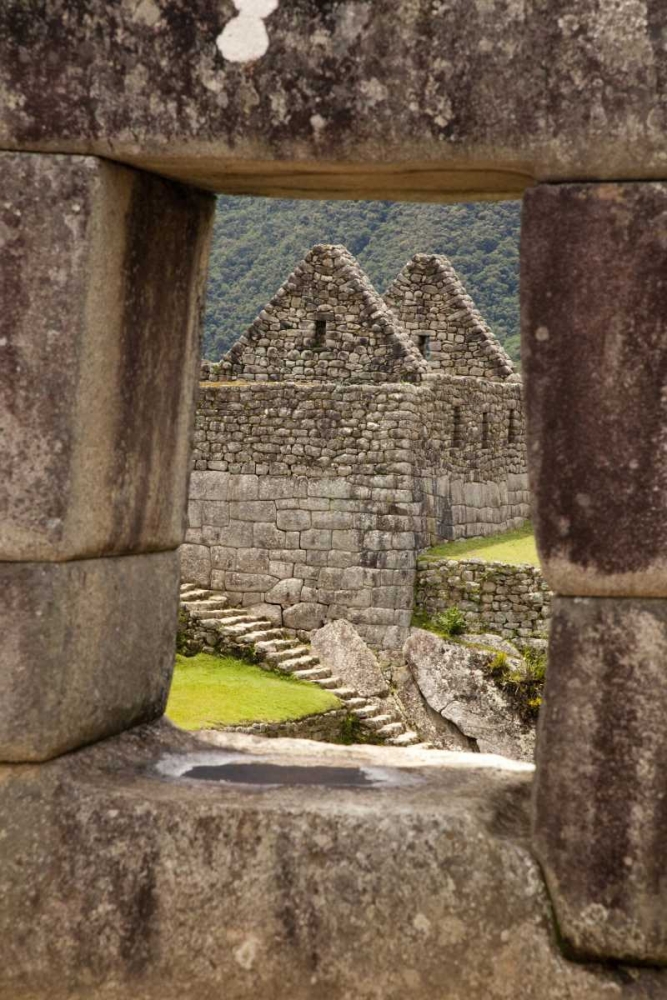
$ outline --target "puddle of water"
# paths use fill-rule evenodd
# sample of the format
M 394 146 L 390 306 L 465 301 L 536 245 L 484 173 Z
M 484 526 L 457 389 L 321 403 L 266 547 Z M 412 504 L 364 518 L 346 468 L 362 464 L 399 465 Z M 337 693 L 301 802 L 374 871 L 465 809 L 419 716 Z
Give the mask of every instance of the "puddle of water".
M 166 754 L 155 766 L 159 774 L 171 778 L 261 787 L 309 786 L 313 787 L 373 789 L 421 784 L 424 778 L 399 769 L 351 763 L 347 764 L 293 763 L 287 759 L 284 764 L 262 756 L 220 750 L 180 754 Z
M 260 762 L 239 763 L 234 762 L 216 765 L 201 765 L 195 766 L 184 772 L 181 776 L 201 780 L 263 785 L 350 787 L 376 787 L 381 783 L 373 779 L 367 772 L 359 768 L 345 767 L 282 765 Z

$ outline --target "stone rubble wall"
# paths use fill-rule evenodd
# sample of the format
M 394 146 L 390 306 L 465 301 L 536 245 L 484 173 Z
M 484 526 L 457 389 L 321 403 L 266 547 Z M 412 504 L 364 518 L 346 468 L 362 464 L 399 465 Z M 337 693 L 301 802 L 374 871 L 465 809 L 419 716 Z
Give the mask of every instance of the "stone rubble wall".
M 335 619 L 346 618 L 376 647 L 397 648 L 405 641 L 412 611 L 417 553 L 438 537 L 457 537 L 468 532 L 489 533 L 522 521 L 528 513 L 523 444 L 504 446 L 509 408 L 520 404 L 520 385 L 503 386 L 486 381 L 437 376 L 424 385 L 312 385 L 277 383 L 201 386 L 188 509 L 189 526 L 181 552 L 183 579 L 224 591 L 232 605 L 251 608 L 290 628 L 309 631 Z M 481 406 L 489 413 L 489 448 L 478 450 Z M 460 408 L 459 444 L 451 448 L 453 406 Z
M 417 566 L 415 600 L 416 608 L 433 616 L 455 605 L 465 614 L 469 631 L 482 633 L 488 631 L 510 638 L 546 638 L 551 612 L 551 592 L 537 567 L 525 564 L 520 565 L 476 559 L 433 559 L 419 558 Z
M 241 733 L 269 738 L 280 738 L 307 739 L 329 743 L 344 743 L 343 734 L 345 723 L 349 716 L 345 709 L 335 709 L 324 713 L 311 715 L 295 720 L 290 720 L 279 722 L 258 722 L 244 726 L 227 726 L 221 731 Z
M 515 375 L 513 363 L 478 311 L 449 260 L 443 255 L 417 254 L 407 264 L 385 292 L 384 300 L 415 344 L 425 335 L 429 338 L 429 368 L 450 374 L 504 380 Z
M 240 379 L 252 382 L 290 380 L 316 382 L 418 382 L 427 370 L 426 363 L 416 347 L 402 329 L 355 259 L 344 247 L 319 245 L 312 248 L 245 333 L 222 359 L 217 367 L 216 377 L 223 381 Z M 316 321 L 321 321 L 325 329 L 318 335 Z

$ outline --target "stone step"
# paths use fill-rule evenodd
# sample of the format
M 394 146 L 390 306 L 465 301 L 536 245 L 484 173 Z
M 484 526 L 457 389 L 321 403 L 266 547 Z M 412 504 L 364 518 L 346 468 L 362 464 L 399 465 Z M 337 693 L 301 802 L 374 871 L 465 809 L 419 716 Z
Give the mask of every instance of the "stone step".
M 327 668 L 320 666 L 312 666 L 305 668 L 301 668 L 290 671 L 293 677 L 303 680 L 313 681 L 317 679 L 324 678 L 328 676 L 331 672 Z M 286 668 L 284 663 L 280 665 L 282 669 Z
M 250 624 L 254 621 L 250 616 L 242 612 L 236 611 L 230 611 L 228 610 L 221 613 L 219 620 L 221 624 L 229 625 L 240 624 Z
M 287 652 L 291 647 L 301 647 L 299 640 L 288 638 L 282 638 L 284 639 L 262 641 L 257 644 L 257 649 L 261 652 L 266 654 L 267 658 L 273 653 L 279 653 L 283 651 Z
M 200 620 L 205 618 L 210 619 L 214 619 L 219 621 L 223 620 L 228 613 L 226 609 L 222 608 L 208 608 L 204 607 L 196 609 L 187 608 L 193 618 Z
M 257 624 L 255 619 L 248 615 L 241 612 L 236 612 L 222 611 L 220 617 L 220 623 L 226 625 L 242 625 L 251 626 Z
M 220 633 L 230 637 L 238 638 L 251 631 L 254 626 L 252 622 L 247 622 L 238 621 L 231 623 L 224 622 L 217 619 L 210 619 L 202 623 L 219 629 Z
M 410 746 L 420 744 L 420 737 L 413 731 L 406 731 L 395 737 L 388 740 L 388 744 L 395 746 Z
M 380 715 L 384 715 L 383 710 L 377 705 L 370 702 L 365 705 L 352 709 L 354 715 L 361 719 L 368 719 L 376 717 Z
M 348 687 L 339 687 L 331 690 L 331 693 L 346 703 L 346 706 L 349 707 L 352 701 L 357 700 L 362 701 L 362 699 L 358 699 L 356 690 Z
M 353 697 L 346 699 L 347 707 L 350 708 L 360 708 L 367 705 L 367 699 L 360 697 L 355 690 Z
M 299 657 L 309 655 L 309 648 L 301 643 L 297 640 L 283 640 L 286 644 L 283 648 L 266 654 L 266 658 L 269 663 L 274 663 L 279 665 L 282 661 Z
M 329 676 L 331 672 L 327 669 L 321 667 L 318 659 L 311 655 L 306 655 L 283 660 L 280 664 L 280 669 L 285 670 L 290 672 L 314 668 L 316 667 L 326 672 L 321 673 L 320 676 Z
M 321 688 L 329 690 L 333 692 L 341 686 L 342 682 L 341 677 L 331 676 L 318 679 L 315 681 Z
M 394 719 L 389 715 L 385 714 L 381 714 L 362 719 L 362 721 L 367 727 L 377 731 L 388 725 L 394 724 Z M 395 733 L 391 733 L 391 735 L 397 735 L 398 731 Z M 402 731 L 402 725 L 399 731 Z
M 405 732 L 405 728 L 401 722 L 390 722 L 375 730 L 376 734 L 383 737 L 396 737 Z
M 430 742 L 422 742 L 420 743 L 415 743 L 410 746 L 411 749 L 426 750 L 432 750 L 437 748 Z
M 269 624 L 265 627 L 255 628 L 253 623 L 252 631 L 246 632 L 239 636 L 239 641 L 244 644 L 253 645 L 258 641 L 269 639 L 273 638 L 280 634 L 280 631 L 274 628 Z
M 210 598 L 203 600 L 198 599 L 194 600 L 185 599 L 181 601 L 182 605 L 192 612 L 204 610 L 208 609 L 213 610 L 220 610 L 224 609 L 229 610 L 228 601 L 224 597 L 220 598 Z
M 192 600 L 204 600 L 216 596 L 214 592 L 206 589 L 196 589 L 187 593 L 187 599 Z M 181 594 L 182 598 L 185 595 Z

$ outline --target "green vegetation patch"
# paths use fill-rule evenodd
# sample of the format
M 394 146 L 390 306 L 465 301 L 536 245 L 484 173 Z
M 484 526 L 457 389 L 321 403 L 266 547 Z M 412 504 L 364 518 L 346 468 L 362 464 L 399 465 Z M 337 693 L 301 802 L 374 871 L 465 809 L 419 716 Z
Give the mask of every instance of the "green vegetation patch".
M 487 669 L 490 675 L 499 688 L 508 694 L 525 720 L 536 720 L 541 705 L 546 674 L 547 658 L 546 652 L 528 649 L 524 653 L 521 669 L 514 668 L 508 656 L 502 652 L 498 652 L 491 661 Z
M 183 729 L 194 730 L 260 722 L 278 722 L 292 720 L 341 708 L 341 703 L 335 696 L 311 683 L 270 672 L 231 656 L 222 657 L 201 653 L 193 657 L 177 655 L 174 676 L 166 712 L 169 719 Z
M 451 542 L 444 542 L 432 547 L 423 553 L 423 558 L 429 559 L 442 558 L 462 559 L 477 558 L 489 561 L 496 561 L 513 564 L 530 564 L 539 567 L 539 563 L 532 526 L 528 522 L 523 527 L 499 534 L 478 538 L 472 538 Z
M 464 615 L 457 606 L 452 606 L 443 612 L 431 617 L 424 609 L 417 609 L 412 613 L 411 626 L 429 631 L 446 639 L 451 639 L 455 641 L 467 631 L 467 623 Z

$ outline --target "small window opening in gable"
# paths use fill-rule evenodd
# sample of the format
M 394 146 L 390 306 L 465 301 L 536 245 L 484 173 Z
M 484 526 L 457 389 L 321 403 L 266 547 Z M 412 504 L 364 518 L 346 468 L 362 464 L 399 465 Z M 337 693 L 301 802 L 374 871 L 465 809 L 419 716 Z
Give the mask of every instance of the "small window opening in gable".
M 508 435 L 508 443 L 513 444 L 518 441 L 519 433 L 518 420 L 516 411 L 513 407 L 509 412 Z
M 459 448 L 462 444 L 462 429 L 461 406 L 453 406 L 452 440 L 451 443 L 452 448 Z
M 431 355 L 430 346 L 430 334 L 418 334 L 418 347 L 420 352 L 425 359 L 429 360 Z
M 485 449 L 489 447 L 490 439 L 490 431 L 489 414 L 486 412 L 482 412 L 482 448 Z
M 326 336 L 327 324 L 327 320 L 323 318 L 315 319 L 315 331 L 314 342 L 315 346 L 324 346 Z

